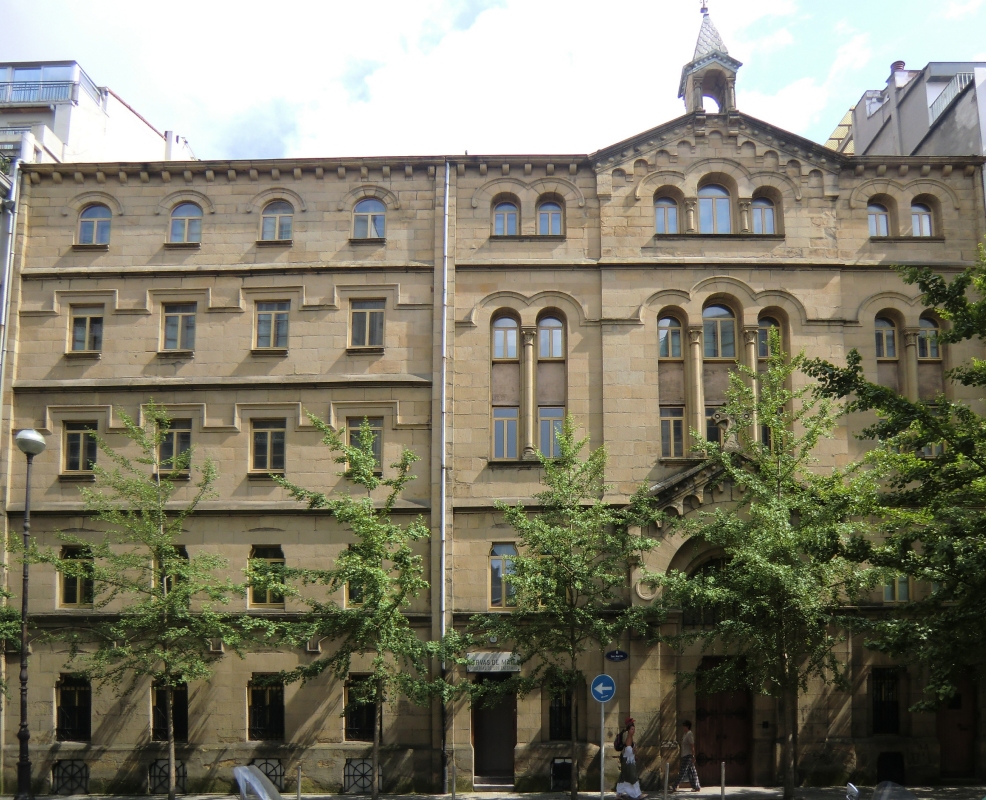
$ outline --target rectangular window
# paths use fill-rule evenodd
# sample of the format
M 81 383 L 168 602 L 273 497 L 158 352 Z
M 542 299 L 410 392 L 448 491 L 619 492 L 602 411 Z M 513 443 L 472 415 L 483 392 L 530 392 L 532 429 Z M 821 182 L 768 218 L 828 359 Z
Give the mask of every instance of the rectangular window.
M 83 742 L 91 740 L 91 685 L 87 679 L 70 675 L 62 675 L 57 688 L 57 712 L 56 737 L 58 741 L 79 741 Z
M 256 327 L 257 337 L 256 344 L 257 349 L 288 348 L 288 313 L 290 309 L 290 302 L 257 302 L 256 307 L 257 314 Z
M 513 573 L 513 559 L 517 554 L 516 546 L 511 543 L 499 543 L 492 546 L 490 553 L 490 608 L 516 607 L 516 590 L 504 576 Z
M 66 422 L 64 426 L 65 434 L 65 458 L 64 471 L 68 473 L 91 472 L 97 460 L 98 446 L 95 434 L 97 430 L 97 422 Z
M 908 576 L 904 575 L 899 575 L 892 581 L 884 585 L 884 602 L 889 603 L 903 603 L 910 601 L 910 580 Z
M 372 446 L 378 472 L 382 466 L 382 441 L 383 417 L 365 417 L 368 423 L 374 438 Z M 360 444 L 360 432 L 362 423 L 364 418 L 360 417 L 351 417 L 347 419 L 347 429 L 350 447 L 358 447 Z
M 351 305 L 351 347 L 382 347 L 384 343 L 384 320 L 385 300 L 352 300 Z
M 97 352 L 101 350 L 103 335 L 103 306 L 73 306 L 71 310 L 72 332 L 71 351 L 76 352 Z
M 353 684 L 365 680 L 365 676 L 352 676 L 346 685 L 345 732 L 345 741 L 373 741 L 374 717 L 376 709 L 375 703 L 367 701 L 355 700 L 354 695 Z
M 196 303 L 187 303 L 185 304 L 165 304 L 164 309 L 164 350 L 193 350 L 195 345 L 195 325 Z
M 565 409 L 556 407 L 539 407 L 538 411 L 539 423 L 540 451 L 546 456 L 552 458 L 557 458 L 561 455 L 558 443 L 558 438 L 562 430 Z
M 270 674 L 254 673 L 248 688 L 249 717 L 248 722 L 248 739 L 254 741 L 283 741 L 285 733 L 284 724 L 284 688 L 275 675 Z
M 660 409 L 661 425 L 662 457 L 667 458 L 684 457 L 684 407 L 678 407 L 662 406 Z
M 72 562 L 73 574 L 68 574 L 64 571 L 61 572 L 61 599 L 60 606 L 65 607 L 74 607 L 91 606 L 94 599 L 94 583 L 91 574 L 92 556 L 86 548 L 78 547 L 65 547 L 61 554 L 61 559 Z
M 899 734 L 900 730 L 899 697 L 899 672 L 897 668 L 874 668 L 871 673 L 872 692 L 873 734 Z
M 160 468 L 162 472 L 175 470 L 179 465 L 180 456 L 191 449 L 191 419 L 172 419 L 169 424 L 167 431 L 163 434 L 160 444 L 159 455 Z M 180 464 L 184 471 L 189 469 L 189 464 Z
M 518 428 L 519 408 L 510 408 L 497 407 L 493 409 L 494 459 L 516 459 L 518 455 Z
M 272 587 L 250 586 L 250 606 L 266 607 L 271 606 L 284 607 L 284 596 Z M 281 546 L 255 546 L 251 553 L 251 560 L 258 560 L 263 561 L 275 568 L 284 566 L 285 560 Z
M 252 420 L 252 472 L 274 472 L 283 473 L 285 469 L 285 442 L 286 420 L 282 419 L 274 420 Z
M 722 444 L 722 431 L 719 425 L 714 419 L 714 414 L 719 411 L 719 407 L 706 407 L 706 419 L 707 441 Z
M 172 688 L 172 712 L 175 742 L 188 742 L 188 693 L 186 683 Z M 167 741 L 166 689 L 156 683 L 153 688 L 152 727 L 152 741 Z
M 572 695 L 570 691 L 560 695 L 551 697 L 549 708 L 549 739 L 553 741 L 570 741 L 572 734 L 571 718 L 572 714 Z

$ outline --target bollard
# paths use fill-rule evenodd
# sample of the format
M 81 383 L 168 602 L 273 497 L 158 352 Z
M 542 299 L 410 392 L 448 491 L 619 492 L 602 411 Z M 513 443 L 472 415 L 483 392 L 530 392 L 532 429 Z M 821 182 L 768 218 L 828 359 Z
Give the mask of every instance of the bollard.
M 667 800 L 669 787 L 669 776 L 670 764 L 666 760 L 664 767 L 664 773 L 663 794 L 664 800 Z
M 726 794 L 725 781 L 725 761 L 721 762 L 720 777 L 721 798 L 725 798 Z
M 302 768 L 300 762 L 297 766 L 297 788 L 296 790 L 297 800 L 301 800 L 301 788 L 302 772 Z

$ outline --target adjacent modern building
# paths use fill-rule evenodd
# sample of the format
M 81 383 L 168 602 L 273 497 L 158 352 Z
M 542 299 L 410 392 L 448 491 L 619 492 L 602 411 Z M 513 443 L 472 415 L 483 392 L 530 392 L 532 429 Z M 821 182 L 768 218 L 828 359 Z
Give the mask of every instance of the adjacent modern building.
M 682 73 L 683 116 L 589 154 L 289 159 L 244 161 L 36 163 L 23 166 L 13 264 L 2 426 L 2 487 L 7 529 L 18 530 L 25 489 L 25 466 L 11 440 L 20 428 L 44 432 L 49 448 L 34 460 L 32 530 L 42 546 L 63 547 L 56 530 L 96 536 L 77 489 L 92 482 L 92 431 L 122 447 L 120 410 L 136 416 L 152 397 L 176 419 L 174 446 L 194 447 L 194 464 L 211 457 L 219 466 L 218 494 L 187 522 L 186 550 L 222 553 L 239 581 L 250 557 L 327 567 L 350 540 L 335 520 L 298 506 L 270 477 L 272 471 L 324 492 L 343 488 L 306 410 L 343 429 L 369 418 L 385 465 L 407 446 L 422 458 L 395 515 L 429 519 L 432 536 L 420 546 L 432 587 L 409 612 L 422 636 L 436 637 L 480 612 L 510 612 L 503 579 L 518 543 L 494 501 L 531 502 L 541 483 L 536 451 L 553 452 L 557 422 L 569 412 L 594 446 L 608 447 L 610 500 L 619 504 L 645 482 L 662 508 L 683 516 L 732 502 L 732 489 L 702 465 L 689 430 L 721 435 L 713 417 L 737 363 L 755 367 L 766 357 L 767 331 L 779 328 L 785 350 L 841 361 L 852 347 L 861 351 L 868 376 L 914 399 L 945 393 L 983 410 L 980 395 L 944 379 L 948 367 L 986 354 L 982 341 L 939 346 L 940 321 L 898 277 L 892 265 L 922 264 L 951 275 L 972 265 L 985 232 L 982 150 L 854 155 L 817 144 L 739 111 L 738 69 L 706 13 L 693 59 Z M 613 674 L 618 689 L 600 732 L 599 711 L 583 689 L 564 699 L 533 694 L 489 708 L 420 708 L 396 697 L 384 709 L 382 778 L 387 792 L 440 788 L 443 747 L 455 761 L 460 790 L 483 784 L 545 790 L 565 772 L 569 703 L 575 703 L 589 785 L 598 786 L 598 745 L 630 714 L 638 721 L 642 782 L 656 785 L 683 718 L 697 723 L 699 775 L 714 784 L 725 761 L 729 784 L 772 784 L 779 774 L 778 712 L 773 700 L 753 693 L 701 694 L 675 680 L 709 656 L 624 637 L 622 663 L 587 654 L 583 669 Z M 299 765 L 305 791 L 366 789 L 372 716 L 347 706 L 346 682 L 330 677 L 274 688 L 258 678 L 309 661 L 330 641 L 218 657 L 215 677 L 180 696 L 180 773 L 189 791 L 228 788 L 234 765 L 254 762 L 290 791 Z M 984 774 L 982 679 L 970 676 L 955 704 L 934 714 L 909 711 L 923 690 L 919 673 L 851 637 L 841 646 L 852 689 L 815 686 L 802 700 L 798 743 L 803 779 L 824 784 L 905 775 L 910 783 Z M 65 648 L 37 641 L 31 657 L 29 709 L 35 784 L 42 791 L 157 791 L 162 778 L 160 698 L 149 683 L 122 697 L 79 681 L 66 666 Z M 31 614 L 38 625 L 86 625 L 93 613 L 89 588 L 40 566 L 32 572 Z M 700 545 L 655 531 L 663 539 L 648 567 L 695 572 L 719 557 Z M 865 420 L 850 419 L 820 449 L 820 468 L 848 463 L 868 446 L 853 437 Z M 510 666 L 501 642 L 476 649 L 462 679 L 493 680 Z M 283 615 L 300 607 L 268 593 L 251 592 L 238 603 L 248 613 Z M 8 706 L 1 718 L 7 786 L 17 754 L 17 708 Z M 872 595 L 874 614 L 925 590 L 902 580 Z M 647 605 L 655 595 L 632 571 L 625 601 Z M 667 622 L 667 633 L 703 622 L 679 615 Z M 7 653 L 7 680 L 16 673 L 16 654 Z
M 16 62 L 0 63 L 0 156 L 38 163 L 128 161 L 192 160 L 194 156 L 186 140 L 170 131 L 160 132 L 110 88 L 98 86 L 75 61 L 54 62 Z

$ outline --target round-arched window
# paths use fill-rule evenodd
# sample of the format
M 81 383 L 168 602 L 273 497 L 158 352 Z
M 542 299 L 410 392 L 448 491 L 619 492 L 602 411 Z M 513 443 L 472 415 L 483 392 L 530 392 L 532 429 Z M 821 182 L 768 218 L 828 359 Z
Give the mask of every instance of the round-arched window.
M 759 319 L 758 328 L 758 358 L 765 359 L 774 354 L 770 348 L 770 334 L 771 330 L 777 330 L 778 342 L 780 345 L 780 325 L 778 321 L 771 317 L 763 317 Z
M 79 219 L 78 243 L 84 245 L 108 245 L 110 240 L 110 233 L 112 213 L 107 206 L 100 204 L 95 204 L 87 207 L 81 212 Z
M 937 321 L 931 318 L 923 317 L 919 321 L 918 348 L 918 358 L 923 359 L 936 360 L 941 358 L 941 352 L 938 338 L 940 331 Z
M 671 316 L 661 317 L 658 322 L 659 342 L 659 358 L 672 358 L 677 359 L 682 357 L 681 342 L 682 324 L 677 318 Z
M 875 320 L 875 334 L 876 354 L 878 359 L 896 359 L 896 328 L 892 320 L 885 317 L 877 317 Z
M 518 234 L 518 219 L 519 215 L 517 205 L 511 202 L 501 202 L 496 205 L 494 209 L 494 236 L 513 236 Z
M 551 201 L 541 203 L 538 207 L 538 234 L 543 235 L 560 236 L 562 233 L 562 207 L 556 202 Z
M 545 317 L 538 322 L 539 359 L 559 359 L 564 357 L 564 330 L 562 322 L 558 319 L 553 317 Z
M 735 358 L 735 318 L 731 309 L 722 305 L 710 305 L 703 310 L 703 324 L 704 358 Z
M 291 241 L 293 234 L 293 218 L 294 208 L 289 202 L 282 200 L 277 200 L 267 204 L 262 213 L 262 221 L 261 240 L 266 241 Z
M 657 234 L 678 234 L 678 207 L 677 203 L 673 198 L 667 197 L 660 197 L 655 200 L 655 230 Z
M 194 203 L 187 202 L 180 204 L 173 209 L 171 216 L 170 236 L 169 241 L 173 243 L 201 243 L 201 229 L 203 213 L 200 207 Z
M 518 359 L 518 324 L 516 320 L 510 317 L 501 317 L 494 321 L 493 326 L 494 352 L 493 359 Z
M 868 206 L 868 213 L 869 235 L 872 237 L 884 237 L 889 236 L 889 211 L 885 205 L 878 203 L 870 203 Z
M 699 190 L 699 225 L 700 233 L 711 234 L 729 234 L 731 230 L 730 205 L 730 195 L 724 187 L 716 184 L 711 184 L 703 187 Z
M 932 213 L 931 209 L 928 205 L 920 203 L 913 203 L 911 207 L 912 227 L 912 235 L 916 237 L 929 237 L 933 235 L 933 228 Z
M 752 228 L 754 234 L 775 234 L 775 211 L 774 204 L 770 199 L 764 198 L 757 198 L 752 201 Z
M 385 238 L 385 226 L 386 206 L 379 199 L 367 198 L 357 203 L 354 209 L 354 217 L 353 238 L 360 239 Z

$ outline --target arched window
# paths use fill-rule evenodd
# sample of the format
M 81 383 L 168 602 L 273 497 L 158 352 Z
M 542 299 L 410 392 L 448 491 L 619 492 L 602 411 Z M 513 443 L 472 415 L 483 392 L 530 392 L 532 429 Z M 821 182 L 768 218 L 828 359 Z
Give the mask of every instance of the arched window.
M 288 201 L 278 200 L 267 204 L 262 213 L 262 220 L 261 241 L 291 241 L 293 234 L 293 218 L 294 208 Z
M 868 206 L 868 213 L 869 235 L 872 237 L 885 237 L 889 236 L 889 212 L 886 206 L 879 203 L 870 203 Z
M 513 559 L 518 555 L 516 546 L 511 543 L 494 543 L 491 548 L 489 556 L 490 590 L 490 597 L 489 604 L 491 608 L 507 608 L 516 606 L 516 590 L 504 577 L 513 573 Z
M 772 201 L 766 198 L 757 198 L 752 201 L 752 213 L 753 217 L 752 228 L 754 234 L 775 234 L 775 214 L 774 205 Z
M 171 214 L 170 243 L 201 243 L 201 228 L 203 212 L 199 206 L 193 203 L 182 203 L 173 209 Z
M 885 317 L 877 317 L 875 321 L 875 334 L 876 354 L 878 359 L 891 360 L 897 360 L 896 345 L 896 329 L 893 321 Z
M 702 187 L 699 191 L 699 225 L 700 233 L 709 234 L 729 234 L 731 230 L 730 207 L 730 196 L 727 190 L 719 185 L 712 184 Z
M 563 325 L 561 321 L 553 317 L 545 317 L 538 322 L 539 359 L 564 358 L 563 342 Z
M 81 213 L 79 219 L 78 243 L 84 245 L 108 245 L 110 240 L 111 219 L 112 215 L 110 210 L 107 206 L 100 204 L 87 206 Z
M 518 221 L 519 215 L 517 206 L 511 202 L 503 202 L 497 204 L 494 209 L 494 236 L 513 236 L 518 234 Z
M 919 322 L 918 347 L 918 359 L 937 360 L 941 358 L 941 351 L 938 339 L 940 330 L 938 324 L 934 319 L 922 317 Z
M 655 200 L 655 230 L 657 234 L 678 234 L 678 208 L 677 203 L 673 198 L 667 197 L 660 197 Z
M 354 209 L 354 217 L 353 238 L 358 239 L 385 238 L 385 224 L 386 206 L 378 199 L 368 198 L 357 203 Z
M 658 323 L 659 337 L 659 358 L 670 358 L 677 359 L 682 357 L 681 346 L 681 337 L 682 327 L 680 321 L 674 317 L 668 316 L 660 319 Z
M 723 615 L 723 609 L 715 605 L 708 606 L 690 605 L 683 608 L 683 627 L 709 627 L 718 623 Z M 689 574 L 689 579 L 707 579 L 714 578 L 725 570 L 727 559 L 719 557 L 705 562 Z
M 558 236 L 562 235 L 562 209 L 561 205 L 553 201 L 548 201 L 540 204 L 538 208 L 538 235 L 545 235 Z
M 735 358 L 735 320 L 733 312 L 728 308 L 722 305 L 710 305 L 703 310 L 703 320 L 704 358 Z
M 759 320 L 758 329 L 758 358 L 765 359 L 773 354 L 770 350 L 770 330 L 775 329 L 780 336 L 780 326 L 778 321 L 771 317 L 763 317 Z
M 930 207 L 924 204 L 919 203 L 915 203 L 911 205 L 912 235 L 916 237 L 929 237 L 933 235 L 932 211 Z
M 518 324 L 513 318 L 501 317 L 494 322 L 494 354 L 494 360 L 517 359 L 518 355 Z

